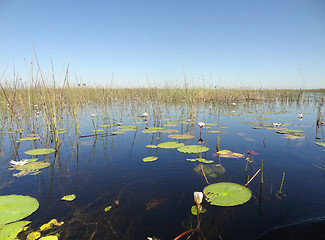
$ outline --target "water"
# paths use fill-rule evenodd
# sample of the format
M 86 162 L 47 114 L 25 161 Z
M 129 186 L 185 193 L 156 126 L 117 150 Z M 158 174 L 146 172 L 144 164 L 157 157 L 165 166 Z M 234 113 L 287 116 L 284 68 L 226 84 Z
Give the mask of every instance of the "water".
M 232 182 L 244 185 L 251 176 L 260 168 L 262 158 L 264 162 L 264 184 L 260 185 L 260 174 L 248 186 L 254 196 L 247 203 L 233 207 L 221 207 L 209 205 L 205 200 L 202 205 L 208 211 L 201 215 L 201 229 L 206 239 L 255 239 L 272 229 L 308 221 L 321 221 L 325 215 L 325 172 L 313 165 L 322 166 L 325 160 L 324 148 L 314 143 L 316 135 L 323 138 L 322 129 L 317 130 L 315 123 L 318 109 L 312 104 L 299 105 L 291 104 L 264 103 L 266 104 L 240 104 L 221 107 L 213 106 L 211 113 L 208 105 L 195 109 L 195 123 L 182 123 L 180 119 L 185 120 L 191 116 L 186 114 L 185 107 L 179 106 L 162 109 L 162 117 L 153 117 L 153 108 L 148 121 L 135 124 L 132 116 L 134 109 L 112 110 L 113 118 L 128 125 L 136 125 L 138 130 L 110 136 L 110 131 L 118 130 L 118 127 L 107 128 L 108 134 L 96 137 L 90 136 L 79 139 L 79 145 L 75 140 L 72 119 L 68 115 L 60 123 L 61 127 L 68 129 L 68 133 L 60 135 L 61 145 L 58 152 L 39 157 L 39 161 L 43 160 L 51 162 L 51 166 L 37 175 L 14 178 L 8 168 L 10 159 L 18 160 L 31 157 L 24 154 L 26 150 L 48 146 L 44 134 L 40 141 L 15 143 L 18 134 L 5 134 L 1 135 L 0 182 L 0 195 L 15 194 L 27 195 L 37 198 L 41 207 L 27 219 L 32 221 L 31 229 L 37 230 L 40 226 L 54 218 L 65 222 L 64 226 L 51 230 L 60 233 L 60 239 L 146 239 L 153 236 L 162 239 L 173 239 L 189 229 L 196 227 L 196 216 L 192 215 L 190 210 L 193 205 L 193 191 L 202 191 L 207 184 L 203 176 L 193 170 L 199 163 L 186 161 L 187 158 L 196 158 L 198 154 L 187 154 L 179 152 L 175 149 L 149 149 L 144 146 L 174 140 L 168 137 L 168 133 L 141 133 L 145 128 L 172 121 L 178 123 L 178 127 L 164 127 L 178 130 L 182 133 L 193 134 L 194 138 L 180 141 L 186 144 L 196 144 L 201 134 L 196 122 L 215 123 L 219 125 L 202 131 L 203 144 L 211 149 L 200 156 L 218 163 L 215 153 L 218 134 L 207 132 L 211 130 L 218 130 L 223 126 L 220 136 L 220 149 L 226 149 L 239 153 L 246 153 L 250 150 L 260 153 L 253 156 L 253 161 L 245 172 L 246 163 L 245 158 L 239 159 L 220 158 L 220 163 L 227 171 L 218 178 L 207 177 L 210 183 L 223 182 Z M 286 128 L 304 130 L 304 136 L 300 139 L 289 139 L 269 129 L 253 129 L 249 121 L 292 123 Z M 95 111 L 98 116 L 91 118 L 89 112 L 83 111 L 80 116 L 81 136 L 92 135 L 93 121 L 97 125 L 104 121 L 99 108 Z M 285 174 L 282 199 L 277 198 L 276 193 L 280 187 L 283 171 Z M 60 201 L 61 197 L 68 194 L 74 194 L 78 197 L 72 202 Z M 150 156 L 158 156 L 158 161 L 145 163 L 141 159 Z M 305 113 L 302 121 L 297 118 L 299 112 Z M 108 212 L 103 211 L 106 206 L 113 206 Z M 119 206 L 115 207 L 115 200 L 119 200 Z M 262 116 L 264 120 L 256 120 Z M 40 127 L 39 132 L 45 132 Z

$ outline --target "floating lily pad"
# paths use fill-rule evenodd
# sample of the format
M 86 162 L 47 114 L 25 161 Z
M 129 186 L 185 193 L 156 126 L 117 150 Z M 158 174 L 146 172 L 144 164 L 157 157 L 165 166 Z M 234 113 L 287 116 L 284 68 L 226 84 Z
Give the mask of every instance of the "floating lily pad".
M 195 159 L 185 159 L 188 161 L 195 162 L 196 161 L 204 163 L 212 163 L 215 161 L 211 160 L 207 160 L 203 158 L 197 158 Z
M 157 148 L 159 146 L 155 145 L 146 145 L 147 148 Z
M 152 156 L 148 157 L 143 158 L 143 162 L 150 162 L 155 161 L 159 158 L 158 157 Z
M 215 164 L 210 164 L 206 165 L 202 165 L 202 167 L 206 176 L 213 178 L 215 178 L 219 177 L 225 173 L 226 171 L 226 170 L 222 165 L 218 164 L 214 165 Z M 200 165 L 197 165 L 193 170 L 201 175 L 203 175 L 202 170 Z
M 100 133 L 104 131 L 103 129 L 96 129 L 94 130 L 90 130 L 95 133 Z
M 54 235 L 49 236 L 42 237 L 38 240 L 58 240 L 58 237 Z
M 35 240 L 40 238 L 41 237 L 41 233 L 39 232 L 32 232 L 29 234 L 28 235 L 26 239 L 27 240 Z
M 167 129 L 163 130 L 159 130 L 159 132 L 164 133 L 173 133 L 180 132 L 178 130 L 174 129 Z
M 190 139 L 195 137 L 193 135 L 185 134 L 172 134 L 167 136 L 170 138 L 175 139 Z
M 76 196 L 73 194 L 69 194 L 71 195 L 67 195 L 61 198 L 61 200 L 70 201 L 71 201 L 75 200 Z
M 98 125 L 98 127 L 105 128 L 115 126 L 112 124 L 100 124 L 102 125 Z
M 163 126 L 168 127 L 176 127 L 179 125 L 175 123 L 167 123 Z
M 193 215 L 197 215 L 197 206 L 195 205 L 194 204 L 191 208 L 191 212 Z M 206 209 L 201 206 L 203 205 L 200 205 L 199 208 L 199 213 L 202 214 L 200 213 L 205 213 L 206 211 Z
M 298 134 L 302 135 L 303 134 L 303 130 L 286 129 L 285 129 L 281 130 L 276 131 L 276 133 L 281 134 L 291 134 L 300 135 Z
M 19 141 L 31 141 L 41 139 L 39 137 L 35 137 L 29 136 L 31 137 L 18 138 Z
M 32 162 L 21 166 L 16 166 L 15 169 L 21 171 L 34 171 L 45 168 L 50 166 L 50 163 L 48 162 Z
M 204 146 L 198 145 L 186 145 L 177 149 L 179 152 L 188 153 L 199 153 L 206 152 L 210 149 L 209 148 Z
M 325 147 L 325 142 L 315 142 L 315 144 Z
M 113 206 L 107 206 L 104 210 L 105 212 L 109 211 L 112 207 Z
M 17 195 L 7 195 L 5 196 L 0 196 L 0 225 L 20 220 L 30 215 L 38 209 L 39 205 L 38 201 L 36 199 L 29 196 Z
M 142 133 L 156 133 L 159 131 L 156 129 L 145 129 L 147 130 L 143 130 Z
M 234 206 L 242 204 L 250 200 L 252 194 L 250 190 L 244 186 L 235 183 L 225 182 L 220 182 L 222 183 L 217 183 L 206 186 L 203 191 L 206 199 L 211 205 L 224 206 Z
M 211 133 L 222 133 L 222 131 L 220 130 L 211 130 L 207 132 Z
M 215 123 L 205 123 L 205 125 L 210 126 L 217 126 L 219 124 Z
M 217 154 L 219 156 L 225 158 L 244 158 L 244 154 L 243 154 L 232 152 L 229 150 L 220 150 L 222 151 L 218 151 Z
M 110 133 L 113 135 L 121 134 L 126 133 L 124 131 L 120 130 L 121 131 L 116 131 Z
M 19 221 L 17 222 L 16 222 L 4 225 L 0 225 L 0 239 L 7 240 L 15 240 L 18 234 L 22 231 L 23 231 L 24 227 L 30 223 L 30 221 Z
M 41 148 L 39 149 L 35 149 L 26 151 L 25 154 L 30 155 L 40 155 L 49 154 L 55 152 L 55 149 L 45 148 Z
M 177 148 L 181 147 L 185 145 L 184 143 L 172 142 L 163 142 L 165 143 L 161 143 L 157 145 L 160 148 L 169 149 L 173 148 Z

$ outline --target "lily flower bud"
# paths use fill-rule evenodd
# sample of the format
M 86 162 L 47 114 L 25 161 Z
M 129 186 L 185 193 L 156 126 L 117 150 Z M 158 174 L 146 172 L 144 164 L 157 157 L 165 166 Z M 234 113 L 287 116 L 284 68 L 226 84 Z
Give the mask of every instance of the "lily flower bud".
M 199 127 L 201 128 L 205 126 L 205 123 L 203 122 L 198 122 Z
M 196 204 L 201 204 L 203 199 L 203 193 L 201 192 L 194 192 L 194 200 Z

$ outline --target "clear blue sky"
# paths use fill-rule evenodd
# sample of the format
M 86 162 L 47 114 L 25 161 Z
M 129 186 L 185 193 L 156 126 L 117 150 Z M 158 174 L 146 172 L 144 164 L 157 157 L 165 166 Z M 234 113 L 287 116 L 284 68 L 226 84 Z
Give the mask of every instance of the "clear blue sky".
M 77 77 L 88 84 L 111 84 L 113 74 L 115 86 L 162 86 L 166 84 L 170 86 L 184 86 L 184 71 L 190 86 L 200 86 L 272 88 L 325 88 L 325 0 L 208 0 L 144 0 L 140 1 L 106 0 L 91 1 L 61 0 L 50 1 L 40 0 L 0 0 L 0 70 L 2 75 L 6 66 L 10 64 L 4 79 L 11 79 L 14 69 L 24 80 L 30 68 L 30 60 L 36 65 L 33 49 L 35 47 L 42 70 L 48 77 L 51 72 L 51 59 L 54 63 L 56 79 L 62 79 L 65 65 L 70 62 L 71 81 Z

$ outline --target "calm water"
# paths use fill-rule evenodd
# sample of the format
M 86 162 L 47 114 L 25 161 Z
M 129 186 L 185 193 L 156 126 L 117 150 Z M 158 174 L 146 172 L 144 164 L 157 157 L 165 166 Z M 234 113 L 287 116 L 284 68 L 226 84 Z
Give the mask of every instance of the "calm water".
M 196 144 L 200 136 L 197 122 L 214 123 L 218 125 L 202 131 L 203 144 L 211 150 L 199 155 L 218 164 L 218 159 L 214 154 L 216 150 L 217 137 L 220 136 L 220 149 L 227 149 L 241 154 L 251 150 L 260 154 L 253 156 L 253 162 L 245 173 L 246 158 L 238 159 L 221 158 L 220 163 L 226 169 L 225 173 L 217 178 L 208 177 L 209 183 L 224 182 L 232 182 L 244 185 L 247 181 L 260 167 L 262 158 L 264 162 L 264 183 L 261 187 L 259 175 L 248 185 L 254 196 L 245 204 L 233 207 L 217 207 L 203 200 L 203 206 L 208 211 L 201 215 L 201 228 L 206 239 L 255 239 L 264 233 L 278 227 L 309 221 L 320 221 L 325 215 L 325 172 L 313 165 L 322 166 L 325 161 L 324 148 L 315 144 L 316 135 L 323 139 L 324 135 L 322 129 L 317 130 L 315 123 L 318 108 L 312 104 L 271 104 L 240 104 L 221 107 L 213 106 L 212 111 L 207 106 L 194 109 L 196 118 L 194 123 L 181 123 L 190 117 L 185 106 L 179 106 L 160 109 L 161 115 L 153 115 L 158 109 L 149 109 L 148 123 L 136 118 L 136 125 L 132 116 L 141 115 L 143 110 L 130 108 L 110 110 L 109 120 L 137 126 L 138 130 L 116 135 L 108 133 L 118 130 L 116 126 L 107 129 L 108 134 L 91 137 L 80 138 L 77 144 L 70 115 L 64 116 L 59 125 L 69 131 L 60 135 L 61 145 L 58 152 L 39 157 L 39 161 L 43 160 L 51 162 L 51 166 L 37 175 L 16 178 L 11 175 L 17 172 L 8 170 L 9 160 L 31 158 L 23 153 L 32 148 L 53 147 L 52 143 L 46 141 L 45 135 L 39 140 L 33 142 L 27 141 L 16 143 L 18 134 L 1 134 L 0 182 L 0 195 L 15 194 L 27 195 L 37 198 L 41 207 L 27 219 L 32 221 L 31 228 L 35 229 L 54 218 L 65 222 L 64 226 L 58 229 L 61 234 L 60 239 L 144 239 L 155 236 L 160 239 L 173 239 L 188 229 L 196 227 L 196 216 L 192 215 L 190 210 L 193 205 L 193 191 L 202 191 L 207 184 L 204 178 L 193 170 L 199 163 L 186 161 L 187 158 L 196 158 L 197 154 L 180 153 L 175 149 L 148 149 L 145 145 L 171 141 L 178 141 L 188 144 Z M 302 139 L 289 139 L 269 129 L 253 129 L 250 121 L 292 123 L 285 128 L 303 130 L 304 134 Z M 93 121 L 97 126 L 105 121 L 100 110 L 88 109 L 80 112 L 80 133 L 84 136 L 93 134 Z M 186 140 L 174 140 L 168 137 L 169 133 L 141 133 L 147 127 L 160 126 L 168 122 L 176 122 L 178 127 L 164 127 L 164 129 L 175 129 L 195 136 Z M 283 171 L 285 175 L 282 200 L 275 196 L 280 187 Z M 61 197 L 68 194 L 74 194 L 78 197 L 72 202 L 60 201 Z M 158 161 L 145 163 L 142 159 L 149 156 L 158 156 Z M 221 134 L 207 132 L 211 130 L 219 130 L 223 126 Z M 301 111 L 305 114 L 301 121 L 297 117 Z M 114 207 L 106 213 L 104 208 L 110 205 Z M 113 202 L 119 199 L 119 208 L 115 207 Z M 44 128 L 38 128 L 39 133 L 45 132 Z M 95 113 L 96 117 L 91 118 L 91 113 Z M 38 124 L 43 125 L 39 117 Z M 28 133 L 27 125 L 24 132 Z

